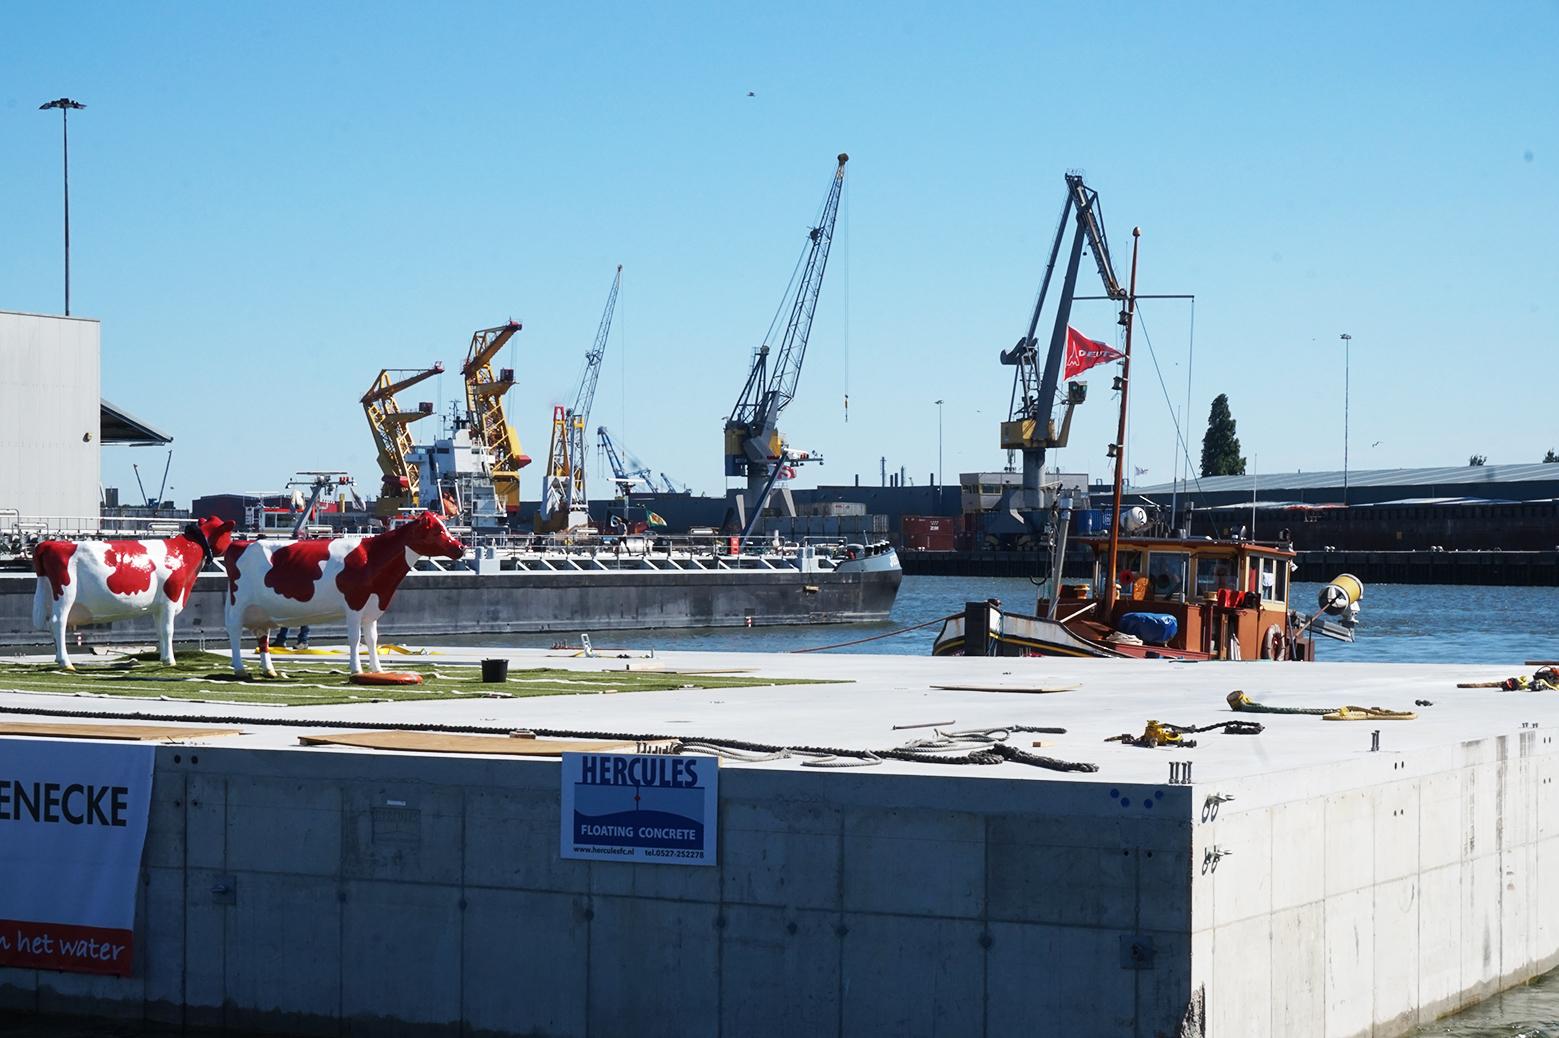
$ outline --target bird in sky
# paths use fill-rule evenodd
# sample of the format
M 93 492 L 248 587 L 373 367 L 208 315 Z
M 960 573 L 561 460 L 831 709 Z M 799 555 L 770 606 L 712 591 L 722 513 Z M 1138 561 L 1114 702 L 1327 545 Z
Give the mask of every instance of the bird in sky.
M 748 92 L 747 96 L 750 97 L 755 97 L 755 93 L 753 92 Z
M 1370 445 L 1372 446 L 1373 447 L 1379 446 L 1382 441 L 1376 441 Z

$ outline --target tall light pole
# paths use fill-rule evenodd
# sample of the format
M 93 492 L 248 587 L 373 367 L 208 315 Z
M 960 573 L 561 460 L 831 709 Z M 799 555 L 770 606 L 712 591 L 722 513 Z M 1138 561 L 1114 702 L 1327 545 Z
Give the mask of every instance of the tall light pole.
M 70 316 L 70 275 L 69 252 L 70 241 L 69 228 L 68 155 L 68 110 L 73 109 L 84 109 L 84 105 L 68 98 L 64 97 L 41 105 L 40 110 L 59 108 L 62 113 L 62 125 L 64 152 L 64 227 L 65 259 L 64 263 L 65 277 L 65 315 Z
M 942 494 L 942 401 L 937 401 L 937 494 Z
M 1349 462 L 1348 458 L 1349 438 L 1349 398 L 1351 334 L 1344 333 L 1339 335 L 1345 346 L 1345 428 L 1344 489 L 1343 506 L 1348 506 L 1349 486 Z

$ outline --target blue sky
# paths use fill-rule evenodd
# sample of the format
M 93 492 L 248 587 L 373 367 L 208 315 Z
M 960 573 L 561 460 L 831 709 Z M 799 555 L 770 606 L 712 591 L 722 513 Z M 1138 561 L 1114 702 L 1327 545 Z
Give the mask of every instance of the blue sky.
M 508 411 L 532 457 L 544 459 L 552 405 L 569 396 L 619 262 L 623 288 L 594 417 L 656 468 L 711 494 L 721 492 L 721 431 L 842 151 L 849 152 L 847 199 L 798 396 L 781 425 L 793 445 L 827 455 L 799 484 L 877 482 L 880 457 L 923 484 L 938 464 L 937 398 L 943 399 L 946 473 L 1002 466 L 996 426 L 1006 413 L 1011 375 L 996 359 L 1024 331 L 1071 167 L 1099 191 L 1118 270 L 1128 271 L 1132 225 L 1143 227 L 1139 291 L 1197 294 L 1188 431 L 1195 457 L 1212 396 L 1228 393 L 1244 449 L 1265 472 L 1342 466 L 1343 332 L 1352 333 L 1352 467 L 1537 461 L 1559 442 L 1554 314 L 1559 222 L 1559 4 L 1472 5 L 835 5 L 5 5 L 0 21 L 0 309 L 60 311 L 60 117 L 37 106 L 64 93 L 89 105 L 71 118 L 73 312 L 102 319 L 104 395 L 175 434 L 171 496 L 278 487 L 297 469 L 349 469 L 367 489 L 378 479 L 358 399 L 382 367 L 458 366 L 473 331 L 515 317 L 526 325 L 504 362 L 519 373 Z M 1129 448 L 1144 483 L 1169 479 L 1175 458 L 1172 407 L 1186 408 L 1190 307 L 1165 300 L 1143 305 L 1163 387 L 1139 338 Z M 1096 369 L 1061 466 L 1103 476 L 1115 419 L 1107 368 Z M 104 483 L 132 488 L 131 461 L 161 473 L 160 451 L 107 448 Z M 1079 303 L 1072 323 L 1098 339 L 1115 336 L 1109 307 Z

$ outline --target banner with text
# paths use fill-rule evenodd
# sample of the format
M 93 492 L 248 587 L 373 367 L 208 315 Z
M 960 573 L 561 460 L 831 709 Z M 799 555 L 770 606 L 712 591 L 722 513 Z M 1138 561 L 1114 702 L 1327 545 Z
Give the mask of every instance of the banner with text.
M 0 889 L 0 966 L 130 976 L 133 956 L 133 928 L 140 864 L 147 829 L 155 750 L 153 746 L 26 738 L 0 738 Z
M 665 864 L 715 865 L 718 806 L 718 759 L 713 757 L 695 756 L 564 753 L 562 771 L 561 856 L 567 858 L 640 861 Z

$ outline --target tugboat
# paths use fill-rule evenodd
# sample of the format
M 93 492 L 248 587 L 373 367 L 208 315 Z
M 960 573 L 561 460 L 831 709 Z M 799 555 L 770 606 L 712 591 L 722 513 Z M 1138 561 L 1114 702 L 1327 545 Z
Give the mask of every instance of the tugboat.
M 1232 539 L 1129 535 L 1115 538 L 1113 567 L 1109 538 L 1080 538 L 1096 554 L 1093 582 L 1059 584 L 1059 594 L 1040 593 L 1034 615 L 1002 611 L 999 602 L 969 602 L 963 614 L 946 620 L 933 646 L 933 655 L 1047 656 L 1121 658 L 1313 660 L 1315 635 L 1352 642 L 1363 584 L 1345 573 L 1321 589 L 1317 614 L 1308 616 L 1289 608 L 1289 578 L 1295 553 L 1284 545 Z M 1130 509 L 1121 523 L 1128 526 L 1141 509 Z
M 1109 537 L 1082 537 L 1095 557 L 1092 583 L 1063 584 L 1062 571 L 1072 500 L 1059 494 L 1048 494 L 1052 573 L 1032 615 L 1004 612 L 997 601 L 967 603 L 963 614 L 946 620 L 933 646 L 933 655 L 1059 656 L 1104 658 L 1245 659 L 1313 660 L 1315 634 L 1351 641 L 1363 585 L 1348 573 L 1321 590 L 1318 613 L 1307 617 L 1289 608 L 1289 579 L 1296 554 L 1286 542 L 1258 543 L 1245 537 L 1195 538 L 1165 522 L 1151 524 L 1143 508 L 1121 509 L 1127 408 L 1140 229 L 1135 229 L 1129 290 L 1120 286 L 1113 272 L 1097 196 L 1076 173 L 1067 173 L 1067 201 L 1026 335 L 1001 355 L 1002 363 L 1016 367 L 1010 420 L 1002 424 L 1002 448 L 1024 452 L 1024 486 L 1009 492 L 1001 507 L 1017 523 L 1034 525 L 1045 517 L 1045 492 L 1039 481 L 1047 448 L 1065 446 L 1074 407 L 1086 399 L 1086 383 L 1070 382 L 1065 393 L 1066 412 L 1058 436 L 1053 416 L 1063 355 L 1068 379 L 1102 362 L 1123 361 L 1113 387 L 1120 393 L 1119 431 L 1107 454 L 1116 462 Z M 1124 353 L 1086 338 L 1068 325 L 1083 242 L 1093 251 L 1107 298 L 1122 303 L 1118 322 L 1124 329 Z M 1067 218 L 1075 212 L 1076 225 L 1048 352 L 1041 372 L 1035 332 L 1067 228 Z

